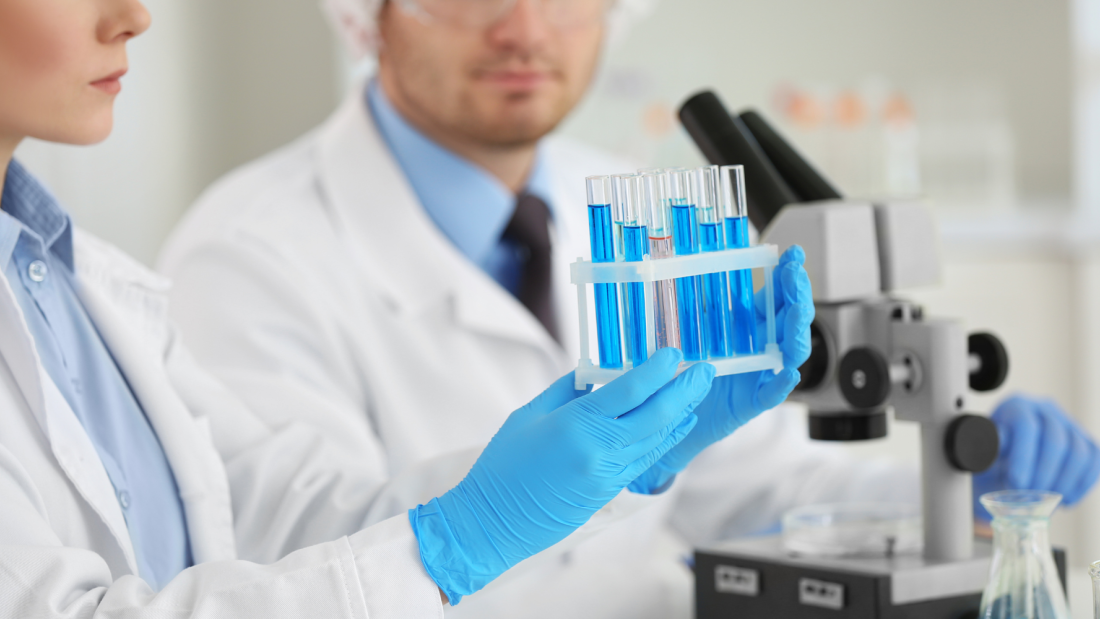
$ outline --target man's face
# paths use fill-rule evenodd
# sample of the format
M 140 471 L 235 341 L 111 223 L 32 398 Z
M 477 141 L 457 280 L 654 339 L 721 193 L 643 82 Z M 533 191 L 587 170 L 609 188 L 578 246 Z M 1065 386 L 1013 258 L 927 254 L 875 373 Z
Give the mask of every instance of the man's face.
M 383 44 L 379 56 L 381 79 L 388 96 L 420 127 L 443 141 L 470 141 L 485 146 L 516 146 L 532 143 L 551 131 L 577 103 L 589 84 L 599 56 L 604 30 L 603 19 L 588 19 L 563 25 L 547 16 L 546 0 L 516 0 L 514 7 L 491 24 L 478 28 L 445 20 L 414 16 L 391 0 L 385 4 L 378 19 Z M 565 0 L 569 3 L 589 3 L 602 7 L 601 0 Z

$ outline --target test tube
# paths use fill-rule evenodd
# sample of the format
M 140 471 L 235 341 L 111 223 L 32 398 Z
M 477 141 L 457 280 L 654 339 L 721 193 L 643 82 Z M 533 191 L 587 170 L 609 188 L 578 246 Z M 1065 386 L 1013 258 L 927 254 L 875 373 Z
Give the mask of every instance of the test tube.
M 628 262 L 640 262 L 648 252 L 648 235 L 646 223 L 646 212 L 642 177 L 634 175 L 624 180 L 623 220 L 624 260 Z M 624 331 L 630 342 L 628 346 L 632 363 L 636 368 L 648 359 L 647 313 L 644 283 L 638 282 L 629 282 L 622 285 L 627 298 L 625 312 L 628 317 L 629 327 Z
M 626 196 L 629 184 L 635 176 L 634 174 L 619 174 L 611 176 L 612 186 L 612 207 L 611 212 L 614 235 L 616 261 L 625 261 L 625 251 L 623 231 L 626 209 Z M 634 356 L 632 348 L 630 309 L 628 285 L 619 286 L 622 315 L 622 338 L 624 343 L 626 359 L 633 360 Z
M 695 184 L 690 170 L 680 168 L 667 171 L 669 186 L 669 202 L 672 214 L 674 247 L 676 256 L 693 255 L 700 252 L 699 228 L 697 224 Z M 703 284 L 701 276 L 676 278 L 677 300 L 681 346 L 685 361 L 705 360 L 707 356 L 702 323 L 703 317 Z
M 737 248 L 745 248 L 749 247 L 747 207 L 744 182 L 744 168 L 740 165 L 720 167 L 721 189 L 726 231 L 726 247 L 730 249 Z M 729 272 L 733 320 L 734 352 L 739 355 L 756 353 L 759 343 L 756 333 L 752 276 L 750 269 Z
M 664 259 L 674 256 L 673 237 L 668 199 L 668 174 L 661 172 L 647 172 L 641 176 L 646 204 L 649 251 L 651 259 Z M 674 280 L 661 280 L 653 283 L 655 344 L 657 349 L 668 347 L 680 348 L 680 339 L 675 284 Z
M 708 352 L 711 357 L 732 357 L 734 347 L 728 285 L 728 277 L 726 271 L 704 275 L 704 323 Z M 719 209 L 718 172 L 717 165 L 693 169 L 692 174 L 696 189 L 697 203 L 696 208 L 700 233 L 701 251 L 706 252 L 714 252 L 724 250 L 724 241 L 722 215 Z
M 591 176 L 586 179 L 592 262 L 598 263 L 615 261 L 614 238 L 611 215 L 611 180 L 609 176 Z M 596 310 L 596 320 L 600 367 L 610 369 L 619 369 L 623 368 L 619 323 L 618 295 L 616 283 L 598 283 L 593 285 Z

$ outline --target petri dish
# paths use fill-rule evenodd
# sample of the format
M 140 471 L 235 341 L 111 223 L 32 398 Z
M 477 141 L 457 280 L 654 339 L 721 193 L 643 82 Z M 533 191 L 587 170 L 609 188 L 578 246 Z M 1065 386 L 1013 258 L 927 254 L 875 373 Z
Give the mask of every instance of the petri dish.
M 922 522 L 919 505 L 895 503 L 833 503 L 802 506 L 790 510 L 784 515 L 782 525 L 782 540 L 784 549 L 791 554 L 822 557 L 890 557 L 902 555 L 919 554 L 923 548 Z

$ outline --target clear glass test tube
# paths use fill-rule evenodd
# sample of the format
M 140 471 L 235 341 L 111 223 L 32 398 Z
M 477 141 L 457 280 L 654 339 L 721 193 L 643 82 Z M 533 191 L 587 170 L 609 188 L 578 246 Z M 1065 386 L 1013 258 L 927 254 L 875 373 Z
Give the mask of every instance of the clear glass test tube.
M 628 186 L 635 174 L 619 174 L 611 176 L 612 188 L 612 205 L 611 214 L 615 245 L 615 255 L 616 261 L 625 261 L 625 250 L 623 230 L 626 213 L 626 197 Z M 630 331 L 631 325 L 629 295 L 628 286 L 624 284 L 619 286 L 620 303 L 622 322 L 622 337 L 625 349 L 625 358 L 633 363 L 634 356 L 632 348 L 633 340 Z
M 678 168 L 667 171 L 670 210 L 672 214 L 674 250 L 677 256 L 697 254 L 701 251 L 696 209 L 697 199 L 691 170 Z M 681 347 L 685 360 L 698 361 L 708 358 L 703 328 L 703 285 L 702 276 L 676 278 L 677 301 Z
M 733 355 L 734 347 L 727 272 L 718 272 L 702 276 L 704 296 L 704 328 L 709 357 L 728 357 Z M 692 175 L 696 188 L 697 203 L 696 208 L 698 220 L 701 250 L 706 253 L 724 250 L 723 218 L 719 206 L 719 178 L 717 165 L 693 169 Z
M 623 220 L 624 260 L 628 262 L 640 262 L 648 252 L 649 245 L 644 187 L 641 176 L 632 176 L 624 181 Z M 627 301 L 623 304 L 627 307 L 625 312 L 629 321 L 629 328 L 624 331 L 630 340 L 629 348 L 632 364 L 636 367 L 648 360 L 648 338 L 645 284 L 640 282 L 630 282 L 622 284 Z
M 615 261 L 615 247 L 611 213 L 612 193 L 610 176 L 593 176 L 586 178 L 590 237 L 592 261 L 598 263 Z M 596 320 L 600 367 L 610 369 L 619 369 L 623 367 L 619 316 L 617 284 L 612 283 L 598 283 L 593 285 L 596 311 Z
M 668 175 L 662 172 L 647 172 L 641 176 L 643 186 L 647 217 L 646 221 L 651 259 L 662 259 L 674 256 L 673 235 L 668 198 Z M 657 349 L 669 347 L 680 348 L 680 339 L 675 284 L 674 280 L 661 280 L 653 283 L 654 309 L 654 335 Z
M 730 291 L 733 319 L 734 352 L 739 355 L 759 353 L 760 343 L 756 331 L 756 322 L 754 308 L 754 293 L 751 269 L 729 272 Z M 725 242 L 728 249 L 749 247 L 747 207 L 744 180 L 744 168 L 740 165 L 720 167 L 720 185 L 725 221 Z

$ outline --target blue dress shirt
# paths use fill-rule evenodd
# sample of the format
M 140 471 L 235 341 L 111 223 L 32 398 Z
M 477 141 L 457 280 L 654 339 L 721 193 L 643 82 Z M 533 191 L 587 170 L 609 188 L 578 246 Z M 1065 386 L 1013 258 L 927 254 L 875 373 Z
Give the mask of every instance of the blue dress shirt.
M 17 162 L 10 162 L 0 204 L 0 270 L 9 283 L 25 317 L 42 364 L 88 434 L 113 485 L 132 540 L 141 577 L 157 591 L 192 563 L 184 512 L 176 482 L 161 445 L 141 407 L 79 300 L 75 276 L 71 221 L 51 194 Z
M 429 216 L 459 251 L 509 291 L 516 295 L 519 287 L 522 255 L 511 242 L 500 239 L 515 210 L 516 197 L 511 190 L 484 169 L 436 143 L 406 121 L 392 105 L 376 80 L 371 80 L 367 88 L 367 105 L 384 140 L 400 166 Z M 536 158 L 525 192 L 536 195 L 545 202 L 553 215 L 551 184 L 541 152 Z

